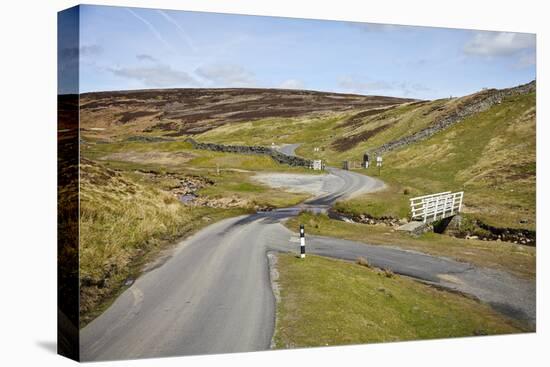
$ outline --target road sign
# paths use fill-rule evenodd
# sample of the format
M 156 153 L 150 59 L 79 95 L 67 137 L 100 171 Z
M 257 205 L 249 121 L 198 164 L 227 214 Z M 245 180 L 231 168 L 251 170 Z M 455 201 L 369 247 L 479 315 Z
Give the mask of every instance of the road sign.
M 376 159 L 376 164 L 378 168 L 378 175 L 380 176 L 381 169 L 382 165 L 382 158 L 379 154 Z

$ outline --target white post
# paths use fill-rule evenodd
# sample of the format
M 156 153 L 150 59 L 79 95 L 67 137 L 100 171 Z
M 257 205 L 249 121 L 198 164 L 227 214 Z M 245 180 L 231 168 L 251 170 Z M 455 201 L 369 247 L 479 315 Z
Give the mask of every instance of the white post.
M 300 226 L 300 258 L 305 258 L 305 231 L 304 226 L 302 223 Z
M 451 208 L 451 215 L 454 215 L 454 209 L 456 197 L 456 194 L 453 194 Z
M 436 202 L 434 210 L 434 218 L 432 219 L 436 220 L 437 216 L 438 209 L 439 203 L 440 196 L 439 198 L 439 195 L 436 199 Z
M 426 223 L 427 219 L 427 204 L 426 200 L 422 199 L 423 209 L 423 222 Z

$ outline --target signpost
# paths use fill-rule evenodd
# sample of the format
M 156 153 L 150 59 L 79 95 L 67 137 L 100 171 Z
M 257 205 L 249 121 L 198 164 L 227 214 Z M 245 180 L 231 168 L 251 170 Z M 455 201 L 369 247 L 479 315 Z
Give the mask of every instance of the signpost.
M 378 168 L 378 175 L 380 176 L 381 169 L 382 165 L 382 158 L 379 154 L 376 159 L 376 164 Z
M 366 152 L 363 156 L 363 166 L 365 169 L 369 168 L 369 156 Z

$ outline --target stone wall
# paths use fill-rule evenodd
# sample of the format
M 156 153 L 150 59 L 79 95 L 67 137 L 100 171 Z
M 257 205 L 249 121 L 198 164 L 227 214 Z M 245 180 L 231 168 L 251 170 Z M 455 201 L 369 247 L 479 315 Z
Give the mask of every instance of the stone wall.
M 513 95 L 526 94 L 536 90 L 536 81 L 532 82 L 512 88 L 497 90 L 487 90 L 483 96 L 472 103 L 465 106 L 442 119 L 423 129 L 411 135 L 387 143 L 374 150 L 375 155 L 390 151 L 427 139 L 436 133 L 453 125 L 474 114 L 488 110 L 492 106 L 501 102 L 503 98 Z
M 291 166 L 298 166 L 311 168 L 314 163 L 310 160 L 294 156 L 287 155 L 268 147 L 260 146 L 250 146 L 230 145 L 226 145 L 210 143 L 201 143 L 191 138 L 185 140 L 192 145 L 194 149 L 208 150 L 212 151 L 230 153 L 265 155 L 271 156 L 276 162 L 283 164 L 287 164 Z

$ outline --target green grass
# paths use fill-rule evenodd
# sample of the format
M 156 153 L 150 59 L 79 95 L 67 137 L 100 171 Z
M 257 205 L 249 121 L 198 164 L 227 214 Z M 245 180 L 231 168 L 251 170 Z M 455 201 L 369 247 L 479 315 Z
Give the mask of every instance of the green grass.
M 479 266 L 506 271 L 523 278 L 534 279 L 536 274 L 536 248 L 518 245 L 512 243 L 461 239 L 433 233 L 427 233 L 417 238 L 394 230 L 392 227 L 349 223 L 330 219 L 325 215 L 316 215 L 305 212 L 296 217 L 292 218 L 284 224 L 291 230 L 296 231 L 300 224 L 305 224 L 307 232 L 312 235 L 319 235 L 352 240 L 375 245 L 387 245 L 421 252 L 437 256 L 449 257 L 459 261 L 466 262 Z
M 288 348 L 369 343 L 425 339 L 517 333 L 526 331 L 513 321 L 496 313 L 488 306 L 460 295 L 436 289 L 409 279 L 397 276 L 387 277 L 385 273 L 356 264 L 309 255 L 304 260 L 290 254 L 280 254 L 278 258 L 277 268 L 279 273 L 280 301 L 277 306 L 277 320 L 274 340 L 277 348 Z
M 385 143 L 414 133 L 429 125 L 435 118 L 441 114 L 437 109 L 447 110 L 453 107 L 455 102 L 446 100 L 437 100 L 422 105 L 406 104 L 392 108 L 385 112 L 363 119 L 362 123 L 354 126 L 345 126 L 344 122 L 349 115 L 342 115 L 340 121 L 327 134 L 323 134 L 319 141 L 305 141 L 297 150 L 297 154 L 306 157 L 323 159 L 330 165 L 339 167 L 344 160 L 351 160 L 360 161 L 364 153 Z M 376 134 L 365 141 L 342 151 L 335 150 L 332 144 L 337 139 L 351 136 L 364 132 L 374 130 L 382 126 L 389 126 L 388 128 Z M 320 146 L 324 149 L 315 153 L 314 148 Z
M 334 136 L 334 126 L 351 114 L 337 113 L 319 115 L 310 115 L 298 118 L 272 118 L 262 119 L 254 121 L 234 124 L 228 124 L 196 136 L 199 141 L 220 143 L 225 144 L 258 145 L 269 146 L 273 143 L 278 144 L 315 142 L 317 144 L 321 145 L 327 140 Z
M 138 168 L 150 167 L 154 169 L 177 170 L 187 170 L 212 172 L 218 169 L 225 170 L 269 171 L 317 174 L 317 172 L 301 167 L 293 167 L 278 163 L 268 156 L 225 153 L 193 149 L 190 144 L 182 141 L 172 141 L 168 142 L 131 142 L 93 143 L 83 148 L 82 155 L 90 159 L 116 163 L 120 167 L 131 169 L 134 165 Z
M 353 199 L 335 203 L 335 209 L 345 214 L 358 215 L 367 213 L 372 216 L 377 218 L 384 217 L 391 217 L 399 219 L 409 217 L 410 213 L 409 198 L 421 193 L 417 190 L 409 188 L 405 189 L 399 184 L 394 182 L 390 183 L 386 182 L 386 189 L 373 193 L 360 195 Z
M 477 114 L 426 140 L 384 155 L 384 164 L 380 178 L 389 184 L 387 191 L 357 198 L 347 203 L 340 204 L 341 209 L 357 212 L 368 212 L 376 216 L 389 215 L 402 217 L 407 211 L 408 197 L 402 194 L 406 187 L 414 196 L 445 191 L 465 191 L 464 212 L 488 224 L 499 227 L 535 229 L 536 199 L 535 190 L 536 160 L 535 137 L 535 94 L 531 93 L 506 99 L 499 105 L 493 107 L 487 111 Z M 367 175 L 378 176 L 378 170 L 374 167 L 363 171 Z

